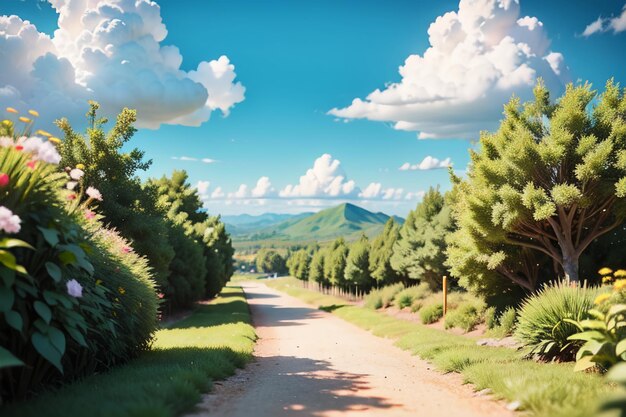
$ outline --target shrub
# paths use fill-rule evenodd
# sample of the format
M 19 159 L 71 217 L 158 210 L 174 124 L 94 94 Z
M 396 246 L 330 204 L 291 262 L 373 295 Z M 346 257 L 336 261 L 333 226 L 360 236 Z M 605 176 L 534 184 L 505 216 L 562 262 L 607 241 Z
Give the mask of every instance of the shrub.
M 376 310 L 383 307 L 381 291 L 379 290 L 371 290 L 364 298 L 364 307 L 369 309 Z
M 598 292 L 596 289 L 584 287 L 574 287 L 565 281 L 559 283 L 548 285 L 534 295 L 524 301 L 519 312 L 519 317 L 514 336 L 526 349 L 528 356 L 536 355 L 542 359 L 558 358 L 562 360 L 572 360 L 580 343 L 576 341 L 569 341 L 568 337 L 578 332 L 577 326 L 565 320 L 569 319 L 579 321 L 587 317 L 587 312 L 594 306 L 594 299 Z
M 430 304 L 425 305 L 419 312 L 421 320 L 423 324 L 428 324 L 433 323 L 439 320 L 443 315 L 443 304 L 440 302 L 435 302 Z
M 395 295 L 393 304 L 400 309 L 412 306 L 414 301 L 423 299 L 430 295 L 431 291 L 429 285 L 426 283 L 422 283 L 418 285 L 405 288 L 399 292 Z
M 446 329 L 454 327 L 460 328 L 467 332 L 473 330 L 483 319 L 482 314 L 485 308 L 484 302 L 469 301 L 460 305 L 456 309 L 449 311 L 445 318 L 445 327 Z
M 496 308 L 492 306 L 492 307 L 487 308 L 484 313 L 484 318 L 487 329 L 491 329 L 495 328 L 498 324 L 497 316 L 497 312 Z
M 513 308 L 509 306 L 502 314 L 499 318 L 499 323 L 498 328 L 504 336 L 512 334 L 515 328 L 516 323 L 517 319 L 517 311 Z
M 397 283 L 389 286 L 383 287 L 381 291 L 381 295 L 382 307 L 385 308 L 389 307 L 392 303 L 395 297 L 399 292 L 403 290 L 404 286 L 402 283 Z

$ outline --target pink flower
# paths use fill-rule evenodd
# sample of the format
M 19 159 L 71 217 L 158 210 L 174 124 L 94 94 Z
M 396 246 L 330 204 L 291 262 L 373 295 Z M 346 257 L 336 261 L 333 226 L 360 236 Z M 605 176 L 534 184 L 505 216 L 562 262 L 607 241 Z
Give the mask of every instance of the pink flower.
M 73 194 L 69 194 L 67 197 L 67 199 L 71 201 L 76 199 L 77 198 L 76 194 L 72 193 Z
M 31 169 L 34 169 L 35 167 L 36 161 L 32 160 L 28 161 L 26 165 Z
M 13 214 L 12 211 L 3 206 L 0 206 L 0 230 L 10 234 L 19 232 L 21 228 L 21 220 L 18 216 Z
M 129 253 L 131 250 L 131 248 L 127 246 L 125 246 L 122 248 L 122 252 L 125 253 Z
M 82 289 L 83 289 L 80 283 L 78 283 L 75 279 L 71 279 L 73 280 L 70 280 L 66 283 L 67 289 L 68 294 L 73 297 L 78 298 L 82 297 Z
M 4 187 L 8 185 L 10 180 L 8 174 L 4 173 L 0 173 L 0 187 Z
M 87 209 L 86 211 L 85 209 L 85 218 L 89 220 L 93 219 L 95 217 L 95 213 L 92 211 Z
M 158 293 L 157 296 L 159 299 L 163 299 L 164 298 L 164 294 L 162 293 Z
M 86 193 L 89 197 L 99 201 L 102 201 L 102 196 L 99 190 L 91 186 L 86 189 Z

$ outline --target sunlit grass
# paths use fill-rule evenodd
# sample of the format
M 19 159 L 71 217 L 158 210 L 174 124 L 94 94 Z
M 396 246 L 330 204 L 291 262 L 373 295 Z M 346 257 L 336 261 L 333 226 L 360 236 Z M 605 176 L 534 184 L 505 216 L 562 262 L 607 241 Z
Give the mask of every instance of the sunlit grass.
M 213 380 L 222 379 L 232 375 L 237 367 L 243 367 L 251 358 L 256 336 L 250 320 L 249 310 L 240 287 L 226 287 L 220 296 L 209 304 L 197 306 L 191 315 L 165 329 L 158 331 L 151 351 L 131 362 L 101 375 L 92 376 L 54 391 L 44 393 L 26 402 L 0 408 L 0 414 L 4 417 L 37 417 L 44 416 L 55 417 L 102 416 L 131 417 L 166 417 L 178 415 L 194 406 L 200 399 L 202 393 L 209 391 Z
M 397 346 L 431 362 L 441 372 L 460 372 L 467 383 L 473 384 L 476 390 L 489 388 L 496 397 L 510 402 L 519 401 L 520 408 L 537 417 L 575 417 L 592 416 L 600 399 L 615 390 L 599 375 L 575 373 L 572 364 L 540 363 L 522 359 L 521 354 L 513 349 L 498 347 L 479 346 L 474 339 L 431 328 L 417 323 L 395 318 L 380 312 L 356 306 L 346 306 L 332 310 L 334 314 L 378 336 L 394 339 Z M 319 307 L 341 304 L 339 299 L 302 288 L 300 283 L 290 278 L 269 281 L 268 285 Z

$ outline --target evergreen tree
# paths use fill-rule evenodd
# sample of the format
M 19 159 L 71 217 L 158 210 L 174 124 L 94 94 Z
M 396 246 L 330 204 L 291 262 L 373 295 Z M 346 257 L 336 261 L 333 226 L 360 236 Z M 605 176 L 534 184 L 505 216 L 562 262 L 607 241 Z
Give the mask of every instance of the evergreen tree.
M 370 270 L 371 276 L 375 281 L 378 287 L 397 282 L 401 279 L 391 265 L 391 258 L 393 254 L 393 248 L 396 241 L 398 240 L 400 228 L 391 216 L 386 223 L 383 232 L 372 241 L 370 252 Z
M 313 255 L 310 263 L 309 270 L 309 280 L 317 283 L 324 286 L 328 286 L 328 281 L 324 273 L 325 261 L 325 249 L 318 249 Z
M 331 285 L 341 287 L 345 284 L 345 280 L 344 276 L 346 265 L 346 261 L 349 249 L 343 238 L 339 238 L 333 243 L 334 249 L 329 253 L 330 274 L 328 277 Z
M 371 288 L 372 282 L 370 271 L 370 263 L 369 259 L 370 255 L 370 248 L 369 241 L 366 235 L 363 234 L 359 239 L 351 245 L 346 260 L 346 265 L 344 275 L 347 285 L 353 290 L 367 291 Z

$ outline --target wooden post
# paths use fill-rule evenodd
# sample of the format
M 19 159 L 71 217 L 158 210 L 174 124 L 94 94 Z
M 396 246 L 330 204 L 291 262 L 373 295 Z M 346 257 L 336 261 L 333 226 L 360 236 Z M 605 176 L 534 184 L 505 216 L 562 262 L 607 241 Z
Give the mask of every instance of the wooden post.
M 447 276 L 443 276 L 443 312 L 444 316 L 446 315 L 447 311 L 447 289 L 448 291 L 447 284 Z

